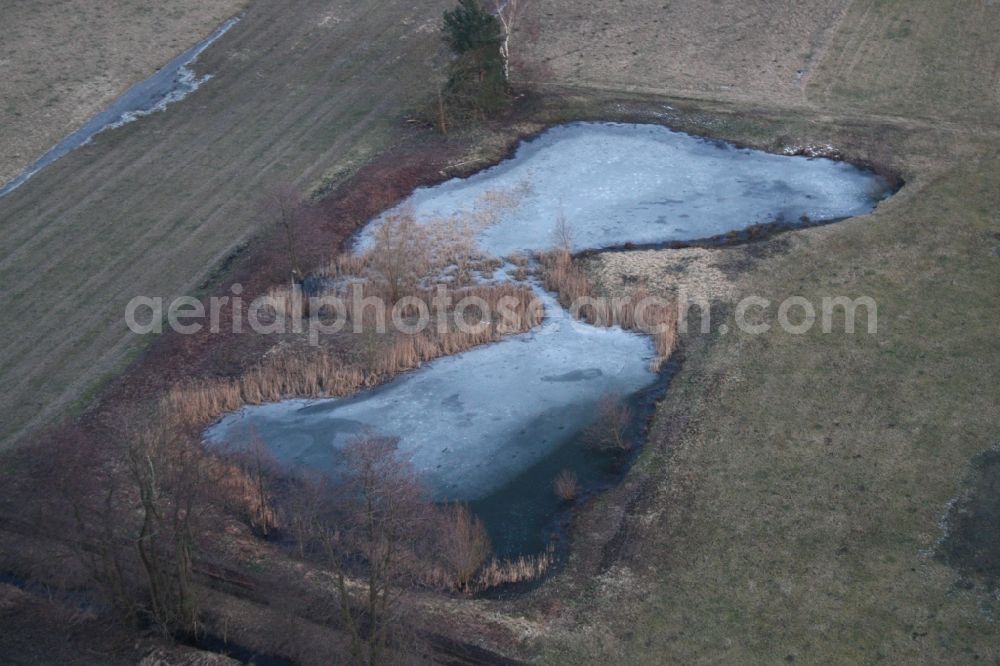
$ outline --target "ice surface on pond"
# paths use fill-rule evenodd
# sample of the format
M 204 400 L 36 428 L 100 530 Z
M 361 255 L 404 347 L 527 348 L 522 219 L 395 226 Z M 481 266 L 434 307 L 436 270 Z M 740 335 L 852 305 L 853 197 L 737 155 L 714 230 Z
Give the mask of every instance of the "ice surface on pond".
M 648 369 L 653 352 L 648 338 L 618 329 L 600 329 L 573 321 L 549 295 L 540 292 L 548 317 L 539 329 L 433 362 L 400 377 L 386 385 L 348 399 L 298 400 L 245 408 L 226 417 L 208 431 L 208 439 L 240 445 L 254 431 L 281 463 L 335 474 L 340 450 L 348 440 L 369 430 L 402 438 L 400 445 L 438 499 L 472 500 L 489 494 L 537 462 L 577 432 L 593 416 L 595 403 L 606 393 L 626 396 L 652 383 L 656 376 Z
M 208 439 L 240 445 L 254 429 L 282 463 L 337 474 L 338 452 L 350 438 L 369 430 L 397 437 L 438 498 L 472 500 L 489 495 L 573 438 L 593 418 L 595 403 L 606 393 L 625 397 L 651 385 L 656 378 L 648 368 L 653 351 L 649 338 L 616 329 L 599 329 L 572 321 L 552 297 L 540 292 L 548 317 L 541 329 L 425 365 L 379 388 L 346 399 L 294 400 L 243 409 L 226 417 L 207 432 Z M 703 238 L 782 217 L 792 223 L 804 214 L 817 221 L 866 213 L 875 206 L 870 194 L 879 185 L 875 175 L 831 160 L 777 156 L 701 139 L 652 125 L 579 123 L 551 129 L 521 145 L 513 158 L 476 175 L 416 191 L 407 201 L 422 222 L 473 210 L 489 192 L 524 191 L 523 182 L 531 185 L 518 205 L 505 207 L 498 222 L 480 233 L 482 248 L 497 256 L 552 247 L 557 217 L 562 213 L 571 227 L 576 249 Z M 378 218 L 359 234 L 359 248 L 369 242 Z
M 853 216 L 871 211 L 875 205 L 871 193 L 879 188 L 875 175 L 847 164 L 826 159 L 780 156 L 686 135 L 657 125 L 577 123 L 555 127 L 520 145 L 513 158 L 465 179 L 454 179 L 437 186 L 418 189 L 400 206 L 412 206 L 420 221 L 453 216 L 457 211 L 472 210 L 485 192 L 516 191 L 523 182 L 532 188 L 518 207 L 502 212 L 501 220 L 481 233 L 480 246 L 496 256 L 507 256 L 518 250 L 536 250 L 552 247 L 556 221 L 562 214 L 571 227 L 574 249 L 613 247 L 627 243 L 652 243 L 705 238 L 781 218 L 788 222 L 798 222 L 803 215 L 817 221 Z M 368 243 L 374 226 L 370 224 L 359 237 L 361 247 Z

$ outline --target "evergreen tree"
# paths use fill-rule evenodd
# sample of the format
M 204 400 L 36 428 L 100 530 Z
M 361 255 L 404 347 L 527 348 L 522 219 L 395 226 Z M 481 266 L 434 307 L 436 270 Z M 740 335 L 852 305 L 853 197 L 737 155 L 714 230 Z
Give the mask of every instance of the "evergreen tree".
M 503 43 L 503 29 L 499 20 L 482 6 L 479 0 L 459 0 L 459 6 L 444 13 L 443 39 L 456 56 L 449 69 L 449 76 L 444 90 L 443 101 L 453 115 L 483 119 L 502 110 L 510 99 L 501 47 Z
M 478 0 L 459 0 L 459 6 L 444 13 L 443 38 L 446 43 L 456 55 L 460 56 L 467 53 L 492 48 L 498 51 L 502 42 L 502 27 L 496 17 L 485 9 Z

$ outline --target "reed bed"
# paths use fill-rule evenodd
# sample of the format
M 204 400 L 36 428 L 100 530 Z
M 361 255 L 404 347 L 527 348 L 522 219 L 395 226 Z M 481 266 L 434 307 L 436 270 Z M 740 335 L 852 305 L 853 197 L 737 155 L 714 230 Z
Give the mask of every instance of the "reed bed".
M 475 579 L 474 587 L 478 592 L 499 587 L 504 585 L 521 583 L 533 581 L 544 577 L 554 563 L 554 554 L 551 549 L 540 554 L 532 556 L 523 556 L 509 560 L 492 560 L 479 571 Z
M 262 485 L 262 480 L 252 468 L 245 468 L 218 458 L 211 458 L 211 464 L 218 465 L 218 489 L 229 505 L 237 508 L 254 531 L 267 537 L 280 526 L 277 512 L 269 492 Z
M 575 316 L 596 326 L 608 327 L 613 326 L 644 332 L 653 338 L 656 355 L 652 363 L 653 370 L 657 372 L 674 351 L 677 343 L 677 309 L 674 303 L 655 297 L 644 287 L 640 286 L 624 297 L 605 297 L 596 295 L 586 273 L 574 260 L 568 249 L 557 249 L 539 255 L 542 282 L 547 289 L 556 293 L 560 303 Z
M 466 351 L 480 345 L 496 342 L 506 335 L 526 331 L 538 325 L 544 316 L 543 308 L 530 289 L 524 286 L 506 285 L 478 286 L 449 291 L 449 296 L 456 302 L 464 298 L 476 298 L 486 312 L 471 307 L 470 312 L 479 315 L 479 320 L 466 327 L 457 327 L 452 312 L 446 313 L 447 330 L 441 331 L 434 320 L 422 331 L 410 334 L 389 331 L 384 333 L 373 331 L 373 321 L 362 321 L 365 313 L 347 312 L 353 325 L 355 315 L 362 326 L 360 334 L 340 338 L 349 346 L 363 351 L 348 359 L 323 348 L 279 351 L 270 355 L 240 377 L 233 379 L 196 380 L 174 386 L 161 402 L 161 410 L 190 426 L 203 426 L 222 415 L 248 405 L 256 405 L 291 398 L 342 397 L 377 384 L 397 373 L 412 369 L 437 358 Z M 430 309 L 435 295 L 422 292 L 419 298 Z
M 510 559 L 490 558 L 488 562 L 477 567 L 467 579 L 453 564 L 446 564 L 438 560 L 448 557 L 440 552 L 437 557 L 428 558 L 412 552 L 405 552 L 399 556 L 407 561 L 405 568 L 412 581 L 423 588 L 447 592 L 456 592 L 469 595 L 480 593 L 504 586 L 540 580 L 548 573 L 555 561 L 555 554 L 551 548 L 539 554 L 522 556 Z
M 542 553 L 531 556 L 520 556 L 514 559 L 499 559 L 493 558 L 487 563 L 477 569 L 469 581 L 462 581 L 451 568 L 439 565 L 422 564 L 416 577 L 422 585 L 432 589 L 470 594 L 480 593 L 507 585 L 529 582 L 543 578 L 551 568 L 555 559 L 553 551 L 549 549 Z
M 193 426 L 203 426 L 219 416 L 249 404 L 260 404 L 295 397 L 340 397 L 379 383 L 394 374 L 419 367 L 422 363 L 496 341 L 505 335 L 526 331 L 540 324 L 545 311 L 529 288 L 518 284 L 484 285 L 472 279 L 475 272 L 490 274 L 501 262 L 478 251 L 474 239 L 480 229 L 496 222 L 504 211 L 518 206 L 531 187 L 526 183 L 508 190 L 486 192 L 472 210 L 447 219 L 418 223 L 412 209 L 404 208 L 389 214 L 375 230 L 371 246 L 363 252 L 340 255 L 319 272 L 307 296 L 298 285 L 274 287 L 265 294 L 266 299 L 256 315 L 263 324 L 283 323 L 283 331 L 307 330 L 312 323 L 329 324 L 330 317 L 343 317 L 346 334 L 339 336 L 336 353 L 319 344 L 306 351 L 278 351 L 238 378 L 192 381 L 172 388 L 160 403 L 163 411 Z M 441 288 L 452 307 L 469 298 L 463 322 L 455 321 L 455 312 L 440 304 Z M 430 314 L 429 324 L 416 331 L 422 313 Z M 412 333 L 400 332 L 400 319 Z M 297 319 L 303 326 L 287 326 Z

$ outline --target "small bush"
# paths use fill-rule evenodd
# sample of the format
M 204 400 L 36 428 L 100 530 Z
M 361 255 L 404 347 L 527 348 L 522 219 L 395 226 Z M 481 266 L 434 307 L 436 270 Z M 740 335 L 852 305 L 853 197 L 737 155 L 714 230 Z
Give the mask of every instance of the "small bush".
M 556 477 L 554 483 L 554 490 L 557 496 L 563 501 L 568 502 L 575 500 L 579 493 L 579 485 L 577 476 L 572 470 L 564 469 Z
M 625 453 L 631 450 L 631 443 L 627 436 L 627 430 L 632 418 L 632 412 L 628 405 L 618 397 L 609 394 L 602 397 L 597 406 L 598 417 L 594 424 L 586 431 L 585 441 L 595 448 Z

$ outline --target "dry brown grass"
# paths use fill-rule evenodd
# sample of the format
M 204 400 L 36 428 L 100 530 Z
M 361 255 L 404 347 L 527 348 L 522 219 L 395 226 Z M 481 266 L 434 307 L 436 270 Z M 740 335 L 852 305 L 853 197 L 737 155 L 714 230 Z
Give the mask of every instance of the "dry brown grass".
M 596 326 L 619 326 L 625 329 L 645 332 L 653 337 L 656 354 L 652 368 L 657 371 L 676 349 L 678 312 L 675 304 L 662 298 L 656 298 L 644 287 L 640 286 L 625 296 L 611 298 L 596 294 L 587 274 L 574 260 L 569 250 L 563 248 L 539 254 L 542 280 L 546 288 L 556 293 L 561 304 L 574 315 Z
M 440 47 L 435 29 L 448 2 L 416 5 L 392 1 L 376 6 L 342 5 L 333 10 L 327 0 L 302 0 L 292 9 L 272 3 L 248 3 L 243 20 L 199 58 L 195 71 L 214 77 L 184 102 L 96 138 L 91 144 L 61 159 L 0 202 L 0 233 L 5 241 L 0 300 L 8 324 L 0 330 L 0 365 L 7 385 L 0 399 L 0 446 L 7 445 L 74 406 L 79 411 L 94 403 L 99 385 L 125 368 L 145 344 L 121 323 L 126 304 L 137 295 L 164 296 L 196 292 L 227 258 L 263 229 L 264 221 L 253 210 L 260 194 L 276 182 L 290 179 L 304 191 L 323 181 L 342 182 L 379 151 L 400 139 L 399 110 L 426 91 L 427 62 Z M 116 70 L 123 57 L 131 69 L 128 80 L 144 78 L 171 55 L 200 39 L 236 8 L 228 2 L 171 2 L 168 9 L 148 2 L 67 3 L 56 9 L 46 4 L 19 0 L 0 4 L 0 22 L 4 27 L 4 103 L 0 109 L 0 145 L 23 157 L 35 152 L 7 139 L 38 123 L 62 123 L 64 127 L 36 145 L 43 150 L 75 122 L 59 109 L 94 110 L 125 82 Z M 328 228 L 336 236 L 357 222 L 345 210 L 385 197 L 395 201 L 397 183 L 387 182 L 355 198 L 346 196 Z M 47 77 L 69 63 L 70 86 L 74 92 Z M 307 266 L 319 258 L 311 237 L 299 236 L 300 248 L 313 247 Z M 42 113 L 36 105 L 58 95 L 61 99 Z M 413 178 L 404 166 L 392 178 Z M 288 85 L 304 93 L 287 96 Z M 281 57 L 263 56 L 277 47 Z
M 536 26 L 525 34 L 521 46 L 530 61 L 545 64 L 544 81 L 600 89 L 648 91 L 668 95 L 736 101 L 778 101 L 787 105 L 802 103 L 809 74 L 822 57 L 838 22 L 851 4 L 848 0 L 785 2 L 776 13 L 774 3 L 767 0 L 722 0 L 710 3 L 608 3 L 597 0 L 529 4 L 525 23 Z
M 588 258 L 581 263 L 598 291 L 612 295 L 624 295 L 633 285 L 640 284 L 655 294 L 685 294 L 689 300 L 706 300 L 710 302 L 731 303 L 736 298 L 734 278 L 756 262 L 751 245 L 720 248 L 695 247 L 678 249 L 660 249 L 602 253 Z
M 477 574 L 475 585 L 479 591 L 500 587 L 504 585 L 520 583 L 540 579 L 548 572 L 554 561 L 554 554 L 549 550 L 538 555 L 532 556 L 521 556 L 514 560 L 493 560 Z
M 4 51 L 1 60 L 4 70 L 4 103 L 0 108 L 0 183 L 6 183 L 31 162 L 93 116 L 133 84 L 145 78 L 180 52 L 201 40 L 227 18 L 239 12 L 246 3 L 242 0 L 180 0 L 170 3 L 150 3 L 139 0 L 110 0 L 99 5 L 85 0 L 70 0 L 54 8 L 26 0 L 9 0 L 0 10 L 0 21 L 4 26 Z M 44 63 L 39 61 L 39 54 L 45 54 Z
M 434 324 L 415 334 L 373 332 L 373 321 L 361 321 L 362 315 L 357 315 L 362 332 L 350 336 L 358 352 L 348 359 L 320 347 L 303 350 L 277 350 L 239 378 L 190 381 L 173 387 L 161 401 L 161 411 L 191 426 L 205 425 L 221 415 L 249 404 L 255 405 L 295 397 L 341 397 L 379 384 L 397 373 L 416 368 L 433 359 L 466 351 L 477 346 L 497 341 L 506 335 L 526 331 L 538 325 L 544 315 L 541 306 L 528 286 L 505 285 L 464 288 L 450 293 L 455 301 L 467 297 L 480 298 L 487 306 L 487 315 L 480 324 L 463 330 L 456 326 L 450 312 L 448 329 L 441 333 Z M 430 307 L 433 295 L 422 291 L 420 298 Z M 349 319 L 354 322 L 353 313 L 349 309 Z

